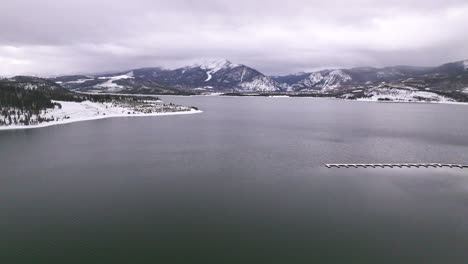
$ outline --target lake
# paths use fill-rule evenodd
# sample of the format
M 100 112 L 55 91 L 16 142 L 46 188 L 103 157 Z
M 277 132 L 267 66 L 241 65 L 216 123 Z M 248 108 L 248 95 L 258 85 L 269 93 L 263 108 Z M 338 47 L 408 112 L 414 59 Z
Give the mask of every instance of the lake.
M 325 163 L 468 163 L 468 106 L 462 105 L 358 102 L 310 98 L 215 97 L 161 97 L 167 102 L 196 106 L 205 112 L 193 115 L 104 119 L 28 130 L 0 131 L 0 263 L 461 263 L 468 263 L 468 170 L 443 168 L 327 169 Z

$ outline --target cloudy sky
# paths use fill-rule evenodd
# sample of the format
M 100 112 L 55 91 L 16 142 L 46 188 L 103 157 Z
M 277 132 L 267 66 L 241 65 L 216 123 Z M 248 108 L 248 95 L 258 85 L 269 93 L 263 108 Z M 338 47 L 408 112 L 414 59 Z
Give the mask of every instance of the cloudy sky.
M 234 62 L 248 65 L 268 74 L 278 74 L 332 67 L 377 66 L 404 64 L 427 66 L 456 60 L 468 59 L 468 1 L 464 0 L 373 0 L 280 0 L 216 0 L 168 0 L 8 0 L 2 2 L 0 13 L 0 76 L 23 74 L 46 75 L 103 72 L 149 66 L 177 67 L 208 58 L 226 58 Z

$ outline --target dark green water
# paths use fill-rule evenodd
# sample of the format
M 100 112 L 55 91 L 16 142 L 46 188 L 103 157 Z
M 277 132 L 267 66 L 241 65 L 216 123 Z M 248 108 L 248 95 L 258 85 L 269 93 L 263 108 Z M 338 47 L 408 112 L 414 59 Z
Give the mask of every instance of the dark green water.
M 0 132 L 0 263 L 461 263 L 468 263 L 468 169 L 326 169 L 324 163 L 353 163 L 429 162 L 468 163 L 468 107 L 458 105 L 397 104 L 353 102 L 300 98 L 163 97 L 171 102 L 199 106 L 203 114 L 152 118 L 118 118 L 77 123 L 31 130 Z

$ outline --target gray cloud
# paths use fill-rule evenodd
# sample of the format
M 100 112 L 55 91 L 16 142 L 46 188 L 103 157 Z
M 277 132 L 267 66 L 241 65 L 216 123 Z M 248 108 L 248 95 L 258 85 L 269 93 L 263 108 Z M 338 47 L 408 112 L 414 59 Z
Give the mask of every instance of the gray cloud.
M 205 58 L 227 58 L 235 62 L 250 65 L 266 73 L 275 74 L 303 71 L 326 67 L 377 66 L 400 64 L 431 65 L 468 58 L 466 26 L 468 22 L 468 3 L 464 0 L 436 0 L 414 1 L 393 0 L 381 1 L 362 0 L 296 1 L 216 1 L 212 0 L 196 1 L 175 0 L 171 1 L 138 0 L 134 1 L 94 0 L 16 0 L 3 3 L 0 12 L 0 75 L 29 74 L 45 75 L 84 72 L 99 72 L 149 66 L 177 67 Z

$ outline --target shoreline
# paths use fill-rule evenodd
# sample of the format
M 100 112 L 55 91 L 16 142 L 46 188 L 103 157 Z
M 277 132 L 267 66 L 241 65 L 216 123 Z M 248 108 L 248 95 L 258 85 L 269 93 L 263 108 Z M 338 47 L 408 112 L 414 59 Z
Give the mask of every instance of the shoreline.
M 226 98 L 233 97 L 246 97 L 250 98 L 254 97 L 259 98 L 304 98 L 319 99 L 339 101 L 358 102 L 384 103 L 410 103 L 431 104 L 440 104 L 463 105 L 468 105 L 468 102 L 448 101 L 392 101 L 365 99 L 367 98 L 349 99 L 340 98 L 329 96 L 331 97 L 321 96 L 300 96 L 278 95 L 269 96 L 263 95 L 226 95 L 214 94 L 212 95 L 193 95 L 190 97 L 221 97 L 219 98 L 226 97 Z M 180 96 L 178 95 L 161 95 L 164 96 Z
M 329 96 L 295 96 L 283 95 L 279 96 L 259 95 L 215 95 L 221 97 L 247 97 L 270 98 L 303 98 L 324 99 L 328 99 L 340 101 L 351 101 L 362 102 L 385 103 L 411 103 L 434 104 L 441 104 L 462 105 L 468 105 L 468 102 L 448 101 L 392 101 L 365 99 L 367 98 L 348 99 L 340 98 Z M 199 96 L 216 96 L 214 95 L 196 95 Z
M 366 102 L 385 103 L 408 103 L 427 104 L 439 104 L 458 105 L 468 105 L 468 102 L 446 101 L 390 101 L 380 100 L 382 101 L 376 100 L 357 99 L 353 100 L 349 99 L 344 99 L 336 98 L 339 100 L 355 101 L 362 102 Z
M 263 98 L 305 98 L 324 99 L 328 99 L 342 101 L 372 102 L 377 103 L 411 103 L 434 104 L 440 104 L 463 105 L 468 105 L 468 102 L 448 101 L 394 101 L 376 100 L 365 98 L 349 99 L 339 98 L 331 96 L 302 96 L 280 95 L 267 95 L 257 94 L 235 95 L 226 95 L 222 93 L 214 93 L 210 94 L 205 94 L 183 95 L 172 95 L 168 94 L 158 95 L 136 94 L 114 94 L 117 95 L 122 95 L 145 96 L 158 97 L 161 99 L 162 96 L 167 97 L 221 97 L 246 97 L 250 98 L 254 97 Z M 164 100 L 160 100 L 157 102 L 161 102 Z M 107 94 L 106 92 L 101 94 Z
M 15 130 L 19 130 L 39 128 L 72 123 L 79 122 L 97 120 L 110 118 L 129 117 L 150 117 L 163 116 L 178 115 L 182 115 L 202 113 L 204 111 L 192 109 L 189 111 L 167 112 L 157 113 L 141 114 L 143 113 L 137 114 L 109 114 L 96 116 L 71 119 L 61 120 L 57 121 L 45 122 L 35 125 L 21 126 L 16 125 L 12 126 L 0 126 L 0 131 Z

